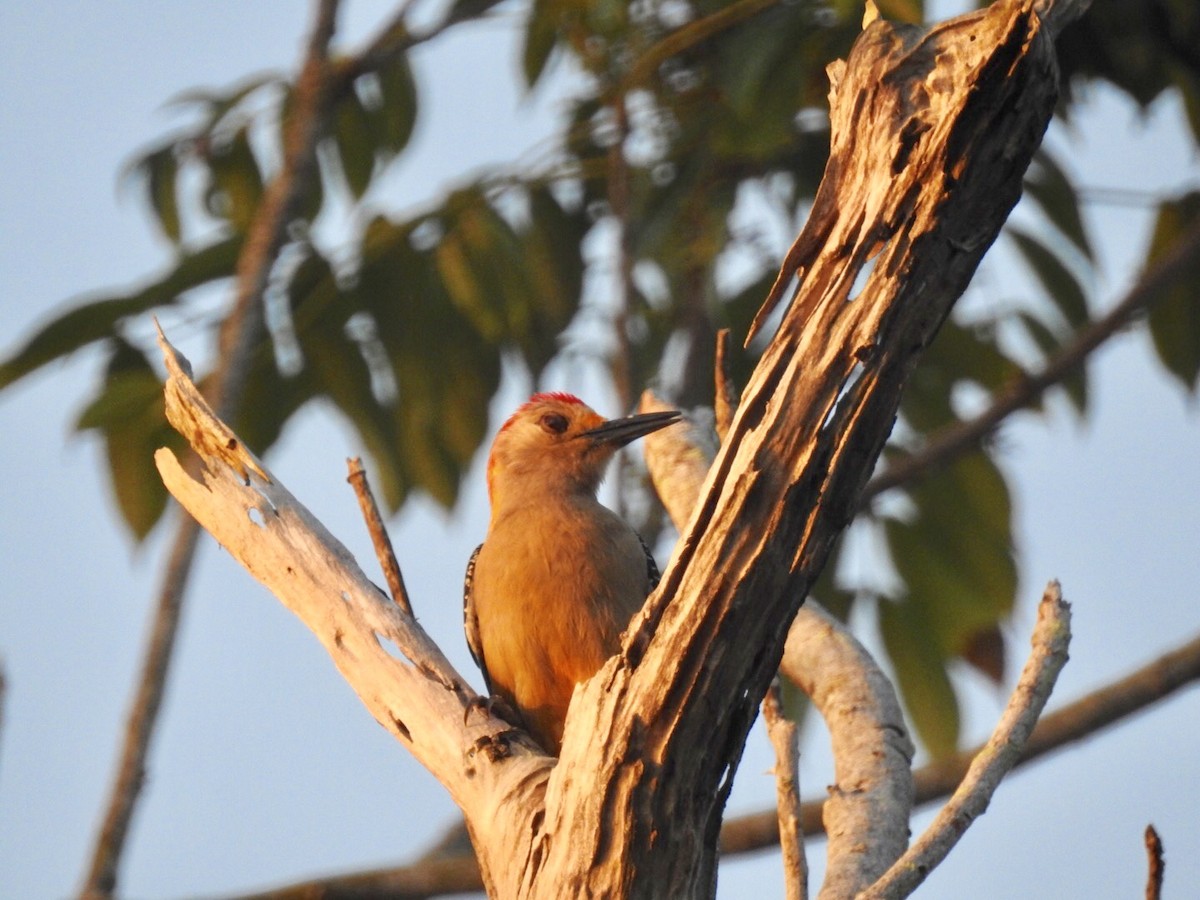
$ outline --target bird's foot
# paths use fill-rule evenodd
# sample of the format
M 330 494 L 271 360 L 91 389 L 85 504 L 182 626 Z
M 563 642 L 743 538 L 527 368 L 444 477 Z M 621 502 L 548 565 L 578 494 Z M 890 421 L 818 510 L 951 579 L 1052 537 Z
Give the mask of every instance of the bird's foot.
M 472 713 L 478 711 L 483 713 L 487 717 L 495 716 L 512 725 L 520 726 L 522 722 L 520 717 L 504 698 L 494 694 L 487 697 L 475 696 L 467 700 L 464 712 L 463 724 L 467 725 Z

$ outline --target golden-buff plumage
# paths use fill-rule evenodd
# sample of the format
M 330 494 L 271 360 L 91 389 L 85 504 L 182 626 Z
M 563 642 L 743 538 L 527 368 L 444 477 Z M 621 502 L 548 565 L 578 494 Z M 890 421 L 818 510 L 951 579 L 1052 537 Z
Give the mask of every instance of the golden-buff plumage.
M 595 497 L 608 460 L 628 441 L 677 421 L 678 413 L 658 413 L 607 421 L 570 394 L 538 394 L 514 413 L 497 434 L 488 462 L 488 481 L 491 517 L 487 536 L 469 564 L 463 611 L 468 642 L 490 690 L 514 709 L 529 732 L 551 753 L 559 752 L 565 716 L 575 685 L 591 677 L 619 647 L 620 635 L 657 580 L 657 571 L 638 535 Z

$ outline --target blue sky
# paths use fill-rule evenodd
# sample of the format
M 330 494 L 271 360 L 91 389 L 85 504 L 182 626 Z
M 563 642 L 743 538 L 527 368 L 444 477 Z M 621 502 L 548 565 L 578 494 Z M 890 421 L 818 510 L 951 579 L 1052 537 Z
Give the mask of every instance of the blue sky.
M 369 717 L 303 627 L 210 542 L 202 549 L 143 803 L 134 828 L 121 884 L 127 897 L 178 897 L 246 890 L 305 875 L 387 864 L 424 847 L 456 814 L 445 792 Z M 107 787 L 165 543 L 163 530 L 135 548 L 112 514 L 97 441 L 69 432 L 100 362 L 87 351 L 0 395 L 0 451 L 8 483 L 0 513 L 0 652 L 8 681 L 0 748 L 0 897 L 61 898 L 76 888 Z M 133 151 L 163 133 L 173 120 L 162 104 L 185 87 L 226 85 L 251 72 L 294 65 L 307 24 L 307 3 L 125 2 L 99 4 L 8 3 L 0 7 L 0 287 L 0 352 L 8 353 L 53 309 L 81 292 L 128 285 L 169 258 L 133 194 L 116 190 L 117 173 Z M 1137 330 L 1109 342 L 1093 363 L 1094 415 L 1084 426 L 1055 402 L 1046 420 L 1020 415 L 1000 435 L 1004 467 L 1013 479 L 1021 555 L 1022 605 L 1011 627 L 1016 647 L 1024 648 L 1043 583 L 1057 576 L 1076 609 L 1073 655 L 1050 706 L 1075 698 L 1188 639 L 1200 624 L 1195 595 L 1200 509 L 1200 426 L 1194 405 L 1149 358 L 1147 337 Z M 1169 890 L 1200 882 L 1200 831 L 1194 821 L 1200 770 L 1200 694 L 1193 689 L 1114 731 L 1014 775 L 921 897 L 1128 896 L 1140 892 L 1145 871 L 1140 832 L 1152 820 L 1167 845 Z M 500 24 L 475 29 L 417 56 L 424 116 L 413 146 L 375 200 L 384 210 L 417 206 L 470 168 L 516 159 L 549 133 L 554 95 L 520 98 L 509 30 Z M 1096 90 L 1071 134 L 1052 130 L 1050 144 L 1087 185 L 1167 193 L 1200 181 L 1194 148 L 1181 129 L 1178 103 L 1162 101 L 1144 119 L 1110 91 Z M 450 516 L 419 500 L 395 524 L 394 538 L 421 621 L 463 672 L 474 674 L 459 630 L 462 565 L 486 526 L 486 502 L 478 462 L 461 506 Z M 277 475 L 364 561 L 372 558 L 345 475 L 344 457 L 363 452 L 327 408 L 301 414 L 269 462 Z M 1087 214 L 1106 264 L 1096 297 L 1108 304 L 1131 282 L 1150 219 L 1140 208 L 1091 206 Z M 758 809 L 773 801 L 766 742 L 756 733 L 739 774 L 732 810 Z M 781 895 L 776 857 L 767 852 L 722 868 L 721 897 L 743 897 L 749 888 Z M 965 723 L 972 740 L 986 735 L 1004 697 L 973 681 Z M 349 0 L 340 36 L 350 44 L 370 31 L 392 4 Z M 1002 256 L 982 274 L 989 297 L 1018 298 L 1029 286 Z M 806 745 L 802 778 L 809 797 L 833 779 L 816 737 Z M 587 392 L 595 375 L 558 366 L 551 387 Z M 494 417 L 519 401 L 526 386 L 517 382 L 497 402 Z M 809 848 L 818 873 L 823 845 Z

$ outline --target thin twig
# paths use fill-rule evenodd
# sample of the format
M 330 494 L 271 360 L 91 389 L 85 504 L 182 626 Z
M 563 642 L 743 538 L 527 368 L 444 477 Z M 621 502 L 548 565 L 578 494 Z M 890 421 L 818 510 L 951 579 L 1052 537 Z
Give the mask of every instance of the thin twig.
M 394 550 L 371 489 L 360 457 L 355 457 L 347 460 L 349 474 L 347 479 L 354 489 L 379 562 L 384 573 L 393 599 L 408 616 L 414 616 L 411 604 Z
M 915 749 L 909 737 L 895 687 L 872 656 L 844 625 L 809 598 L 800 610 L 786 640 L 780 671 L 806 694 L 828 728 L 834 766 L 834 783 L 827 788 L 821 815 L 828 836 L 825 875 L 818 897 L 852 897 L 876 881 L 907 850 L 913 798 L 912 761 Z
M 1148 875 L 1145 896 L 1147 900 L 1160 900 L 1165 868 L 1164 852 L 1162 842 L 1154 826 L 1151 824 L 1146 827 L 1144 837 L 1148 858 Z
M 787 717 L 782 710 L 779 685 L 777 680 L 767 692 L 762 704 L 763 719 L 775 756 L 775 773 L 777 798 L 777 808 L 785 885 L 786 900 L 808 900 L 808 869 L 799 817 L 798 730 L 796 723 Z
M 993 398 L 991 406 L 974 418 L 948 427 L 934 436 L 916 453 L 892 463 L 868 483 L 862 494 L 860 505 L 865 506 L 876 496 L 885 491 L 914 480 L 943 465 L 961 453 L 978 445 L 1011 414 L 1034 403 L 1045 391 L 1073 373 L 1094 350 L 1125 327 L 1145 308 L 1162 295 L 1164 288 L 1184 273 L 1200 254 L 1200 225 L 1196 225 L 1177 240 L 1172 248 L 1153 263 L 1109 313 L 1080 332 L 1035 374 L 1022 376 Z
M 337 0 L 320 0 L 298 83 L 296 105 L 285 134 L 285 164 L 266 191 L 247 236 L 237 267 L 237 291 L 233 310 L 222 326 L 219 342 L 219 366 L 212 382 L 211 397 L 220 417 L 230 422 L 236 418 L 255 347 L 260 343 L 264 331 L 262 301 L 270 275 L 315 164 L 315 145 L 324 113 L 327 51 L 335 26 Z M 199 528 L 192 518 L 181 515 L 165 570 L 139 681 L 128 718 L 120 758 L 108 802 L 81 891 L 83 898 L 109 898 L 115 890 L 119 863 L 144 778 L 149 747 L 161 705 L 179 623 L 184 592 L 195 557 Z
M 1006 709 L 995 731 L 982 752 L 975 758 L 962 782 L 927 830 L 877 882 L 859 895 L 860 900 L 877 900 L 908 897 L 944 859 L 976 818 L 984 812 L 1003 778 L 1015 766 L 1067 658 L 1070 639 L 1070 607 L 1062 598 L 1058 582 L 1050 582 L 1038 610 L 1038 620 L 1032 640 L 1033 650 Z
M 722 328 L 717 331 L 716 340 L 714 374 L 714 410 L 715 426 L 719 441 L 723 442 L 728 431 L 738 404 L 738 392 L 733 382 L 729 367 L 730 328 Z

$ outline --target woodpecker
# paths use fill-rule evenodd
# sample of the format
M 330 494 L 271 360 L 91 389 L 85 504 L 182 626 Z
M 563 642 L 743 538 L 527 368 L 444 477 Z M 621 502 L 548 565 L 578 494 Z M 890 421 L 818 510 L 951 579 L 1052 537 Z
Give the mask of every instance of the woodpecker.
M 679 421 L 678 411 L 656 412 L 607 421 L 576 397 L 565 393 L 539 393 L 515 411 L 496 434 L 487 464 L 487 481 L 491 513 L 486 538 L 469 559 L 464 588 L 464 627 L 471 654 L 482 671 L 489 694 L 506 702 L 529 732 L 549 753 L 559 754 L 564 721 L 575 684 L 589 679 L 620 647 L 620 635 L 658 581 L 659 573 L 650 552 L 636 532 L 595 497 L 608 461 L 628 442 Z

